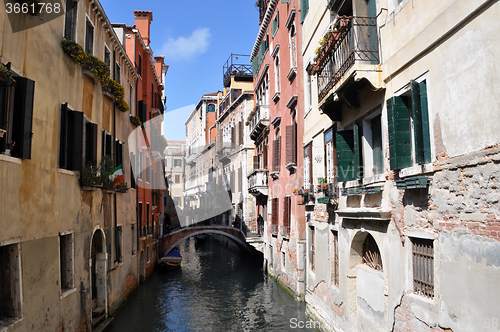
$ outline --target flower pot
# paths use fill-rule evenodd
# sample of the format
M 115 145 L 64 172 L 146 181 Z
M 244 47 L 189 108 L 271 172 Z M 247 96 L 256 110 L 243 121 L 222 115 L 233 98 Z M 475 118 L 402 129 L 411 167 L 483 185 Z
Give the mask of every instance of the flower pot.
M 2 154 L 9 156 L 10 156 L 11 150 L 9 149 L 5 149 L 4 153 Z

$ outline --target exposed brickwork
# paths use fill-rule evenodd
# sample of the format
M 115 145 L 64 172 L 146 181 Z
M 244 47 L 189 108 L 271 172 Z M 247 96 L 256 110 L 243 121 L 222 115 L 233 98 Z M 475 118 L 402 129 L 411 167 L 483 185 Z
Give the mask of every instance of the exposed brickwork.
M 340 317 L 343 317 L 345 313 L 345 308 L 344 303 L 336 304 L 332 290 L 332 286 L 330 288 L 324 280 L 317 285 L 313 291 L 313 293 L 317 296 L 333 311 Z
M 129 274 L 128 276 L 127 274 L 125 285 L 125 295 L 127 298 L 129 294 L 136 286 L 136 282 L 135 278 L 133 274 Z
M 83 316 L 82 321 L 78 330 L 78 332 L 87 332 L 87 329 L 85 317 L 84 318 Z
M 401 303 L 395 310 L 395 321 L 392 332 L 406 332 L 410 331 L 429 332 L 449 332 L 453 330 L 446 328 L 442 328 L 438 326 L 432 327 L 429 326 L 420 320 L 416 318 L 411 310 L 408 298 L 405 296 L 403 296 Z

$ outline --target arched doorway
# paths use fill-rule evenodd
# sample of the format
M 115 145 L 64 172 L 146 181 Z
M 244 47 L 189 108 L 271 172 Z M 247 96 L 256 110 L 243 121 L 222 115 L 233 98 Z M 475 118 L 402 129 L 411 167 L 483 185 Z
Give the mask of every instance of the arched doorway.
M 352 329 L 356 331 L 384 331 L 385 323 L 385 301 L 384 292 L 385 280 L 382 259 L 378 245 L 373 235 L 365 231 L 358 231 L 354 236 L 351 243 L 348 274 L 349 310 L 349 319 Z
M 92 238 L 91 251 L 91 272 L 92 314 L 93 318 L 105 315 L 107 309 L 106 282 L 106 265 L 107 263 L 105 249 L 105 238 L 103 232 L 97 228 Z

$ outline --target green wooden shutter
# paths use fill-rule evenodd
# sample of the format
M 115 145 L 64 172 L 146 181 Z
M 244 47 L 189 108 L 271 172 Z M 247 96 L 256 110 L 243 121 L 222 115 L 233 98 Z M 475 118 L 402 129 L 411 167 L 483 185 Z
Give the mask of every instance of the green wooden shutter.
M 413 117 L 414 129 L 415 159 L 416 163 L 422 164 L 424 159 L 423 152 L 422 119 L 420 97 L 420 92 L 419 85 L 416 81 L 412 80 L 410 81 L 411 87 L 411 96 Z
M 337 166 L 337 170 L 338 182 L 348 181 L 356 179 L 355 168 L 355 158 L 354 135 L 353 130 L 346 130 L 344 131 L 340 131 L 336 133 Z
M 24 159 L 31 159 L 32 124 L 33 116 L 34 92 L 35 82 L 27 78 L 22 77 L 17 79 L 15 93 L 13 127 L 14 128 L 12 137 L 16 145 L 12 152 L 12 156 Z
M 408 108 L 400 96 L 395 96 L 387 101 L 388 122 L 389 140 L 390 164 L 390 170 L 406 168 L 412 165 L 411 154 L 411 146 L 410 125 L 409 112 Z
M 423 148 L 423 157 L 424 155 L 423 163 L 431 163 L 431 150 L 430 135 L 429 122 L 428 105 L 427 92 L 426 81 L 422 81 L 424 82 L 419 83 L 420 96 L 420 100 L 422 120 L 422 126 Z
M 307 14 L 309 7 L 309 0 L 302 0 L 300 1 L 301 19 L 301 23 L 303 23 Z
M 373 174 L 375 175 L 383 173 L 383 161 L 382 144 L 381 121 L 381 114 L 372 119 L 371 123 L 372 135 L 372 141 L 373 163 Z
M 411 84 L 411 90 L 412 104 L 414 127 L 415 151 L 416 162 L 420 164 L 424 163 L 428 163 L 431 161 L 430 150 L 430 139 L 427 102 L 427 91 L 425 82 L 418 83 L 412 79 Z
M 360 128 L 360 124 L 356 122 L 355 124 L 354 122 L 353 133 L 354 144 L 355 164 L 355 178 L 360 178 L 363 176 L 362 165 L 362 151 L 361 144 L 362 128 Z

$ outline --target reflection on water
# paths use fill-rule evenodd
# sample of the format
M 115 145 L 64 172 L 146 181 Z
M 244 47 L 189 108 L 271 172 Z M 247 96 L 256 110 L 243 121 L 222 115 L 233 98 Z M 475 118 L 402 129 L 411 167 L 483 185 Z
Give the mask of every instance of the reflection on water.
M 290 319 L 294 318 L 298 321 L 305 321 L 305 304 L 296 302 L 278 286 L 275 281 L 263 275 L 261 266 L 254 263 L 239 253 L 223 246 L 219 242 L 209 239 L 201 245 L 195 245 L 194 239 L 189 239 L 181 244 L 182 268 L 177 271 L 165 273 L 154 273 L 138 290 L 130 299 L 116 317 L 109 331 L 254 331 L 280 331 L 297 330 L 290 327 Z M 298 329 L 304 332 L 308 329 Z

